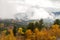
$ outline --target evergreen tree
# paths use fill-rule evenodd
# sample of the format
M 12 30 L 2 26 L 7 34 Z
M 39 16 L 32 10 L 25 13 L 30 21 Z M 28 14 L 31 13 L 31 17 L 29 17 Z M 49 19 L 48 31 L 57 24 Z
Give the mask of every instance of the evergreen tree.
M 60 20 L 58 19 L 57 18 L 54 22 L 54 24 L 56 24 L 60 25 Z
M 16 36 L 17 30 L 16 24 L 13 29 L 13 33 L 15 37 Z
M 39 22 L 39 29 L 42 29 L 44 26 L 43 20 L 42 18 Z
M 37 29 L 39 27 L 39 23 L 37 22 L 36 21 L 34 25 Z
M 33 31 L 35 28 L 34 23 L 29 23 L 27 29 L 31 29 Z

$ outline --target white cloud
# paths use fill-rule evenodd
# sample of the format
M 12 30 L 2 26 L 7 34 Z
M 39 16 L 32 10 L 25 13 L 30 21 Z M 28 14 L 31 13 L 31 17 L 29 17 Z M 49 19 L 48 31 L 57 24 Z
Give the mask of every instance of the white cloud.
M 43 8 L 39 8 L 41 9 L 35 9 L 35 13 L 33 17 L 30 19 L 38 19 L 45 18 L 49 17 L 48 11 L 47 13 Z
M 35 13 L 33 18 L 37 18 L 36 17 L 39 19 L 40 18 L 47 18 L 49 16 L 48 12 L 46 12 L 44 8 L 51 7 L 52 8 L 56 7 L 54 8 L 58 8 L 59 4 L 57 2 L 55 6 L 55 3 L 54 3 L 49 0 L 22 0 L 24 1 L 20 0 L 0 0 L 0 17 L 5 18 L 14 18 L 14 14 L 21 12 L 26 12 L 28 9 L 33 10 Z M 35 8 L 35 6 L 40 7 L 38 8 L 42 8 L 40 9 Z M 34 9 L 29 9 L 31 8 L 32 8 Z M 33 5 L 34 7 L 32 7 Z M 57 6 L 57 4 L 58 4 L 58 5 Z

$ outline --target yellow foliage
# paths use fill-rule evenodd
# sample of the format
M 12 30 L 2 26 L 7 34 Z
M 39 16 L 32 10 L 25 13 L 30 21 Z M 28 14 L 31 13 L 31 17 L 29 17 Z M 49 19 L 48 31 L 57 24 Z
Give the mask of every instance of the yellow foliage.
M 52 25 L 53 30 L 54 29 L 58 29 L 59 27 L 59 25 L 55 24 L 56 25 Z
M 23 32 L 23 29 L 21 28 L 19 28 L 17 34 L 20 33 L 20 34 L 25 34 L 25 36 L 24 37 L 22 37 L 22 35 L 21 36 L 18 35 L 15 37 L 13 33 L 13 29 L 9 29 L 10 34 L 9 35 L 4 34 L 6 33 L 6 30 L 2 31 L 1 35 L 0 35 L 0 40 L 22 40 L 22 38 L 24 38 L 25 40 L 57 40 L 57 37 L 60 37 L 60 28 L 59 28 L 59 25 L 56 24 L 55 25 L 52 25 L 52 28 L 49 29 L 43 28 L 42 30 L 40 30 L 37 28 L 34 29 L 34 32 L 31 31 L 30 29 L 27 29 L 25 33 Z M 24 37 L 25 37 L 25 38 Z
M 30 39 L 25 39 L 28 40 L 32 40 Z
M 48 39 L 52 40 L 56 40 L 56 37 L 54 36 L 52 36 Z
M 27 29 L 25 33 L 27 38 L 31 38 L 32 36 L 32 32 L 29 28 L 28 31 Z
M 38 28 L 35 28 L 34 32 L 37 33 L 35 32 L 39 32 Z
M 27 30 L 26 30 L 25 34 L 29 36 L 30 35 L 32 35 L 32 31 L 29 29 Z
M 20 28 L 18 29 L 18 33 L 23 34 L 24 34 L 23 30 L 24 29 Z
M 37 29 L 36 27 L 34 31 L 36 36 L 37 36 L 39 32 L 38 28 Z
M 13 33 L 13 29 L 9 29 L 10 34 L 7 36 L 9 40 L 16 40 L 16 39 Z

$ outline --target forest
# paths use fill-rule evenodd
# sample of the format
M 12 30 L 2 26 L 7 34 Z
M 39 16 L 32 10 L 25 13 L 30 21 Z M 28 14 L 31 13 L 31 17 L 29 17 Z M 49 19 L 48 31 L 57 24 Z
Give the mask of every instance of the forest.
M 0 22 L 0 40 L 60 40 L 60 19 L 55 19 L 53 23 L 54 24 L 49 25 L 51 26 L 44 26 L 48 24 L 46 24 L 44 25 L 43 19 L 40 20 L 35 22 L 31 22 L 27 25 L 23 26 L 25 25 L 21 26 L 19 24 L 19 28 L 16 24 L 12 23 L 12 24 L 5 23 L 4 25 L 4 22 Z M 12 25 L 13 24 L 15 25 Z

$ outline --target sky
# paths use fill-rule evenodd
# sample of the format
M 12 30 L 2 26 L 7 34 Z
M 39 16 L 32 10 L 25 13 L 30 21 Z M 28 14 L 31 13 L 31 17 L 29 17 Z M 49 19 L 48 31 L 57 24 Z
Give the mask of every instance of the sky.
M 9 18 L 7 19 L 11 18 L 15 18 L 15 16 L 13 15 L 20 13 L 25 13 L 31 14 L 32 10 L 34 13 L 35 14 L 28 19 L 35 19 L 48 18 L 52 18 L 54 17 L 50 15 L 51 12 L 51 15 L 53 11 L 54 12 L 58 11 L 56 12 L 60 11 L 60 0 L 0 0 L 0 18 L 4 19 Z M 30 12 L 31 13 L 29 13 L 29 12 Z

